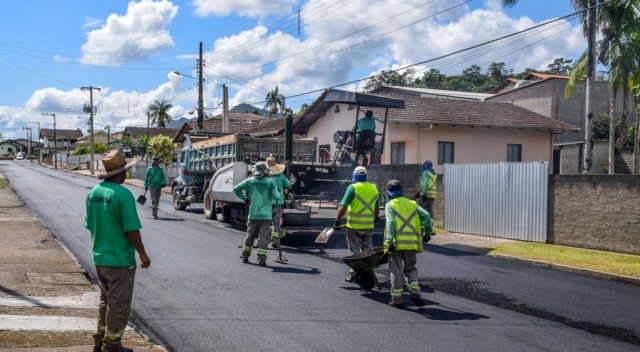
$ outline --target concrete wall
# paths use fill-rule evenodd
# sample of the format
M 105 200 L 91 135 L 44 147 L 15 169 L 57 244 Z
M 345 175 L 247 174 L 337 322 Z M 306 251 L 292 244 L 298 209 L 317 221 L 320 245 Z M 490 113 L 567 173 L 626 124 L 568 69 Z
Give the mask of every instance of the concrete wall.
M 640 176 L 626 175 L 551 175 L 549 185 L 549 207 L 548 242 L 561 245 L 587 248 L 640 255 L 640 196 Z
M 568 175 L 577 174 L 581 174 L 581 151 L 584 144 L 571 144 L 559 146 L 561 150 L 561 159 L 560 174 Z M 608 141 L 598 141 L 593 143 L 593 162 L 592 167 L 589 173 L 594 175 L 601 174 L 608 174 L 608 161 L 609 157 L 608 150 Z M 631 174 L 633 167 L 633 151 L 626 151 L 620 152 L 616 149 L 615 174 Z

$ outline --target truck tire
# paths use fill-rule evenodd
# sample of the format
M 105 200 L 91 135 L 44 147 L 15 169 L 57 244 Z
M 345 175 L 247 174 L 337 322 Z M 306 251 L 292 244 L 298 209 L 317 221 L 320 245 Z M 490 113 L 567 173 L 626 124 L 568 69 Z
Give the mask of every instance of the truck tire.
M 211 220 L 215 218 L 215 214 L 216 212 L 214 207 L 215 203 L 211 196 L 211 191 L 207 190 L 204 195 L 204 203 L 203 201 L 204 214 L 207 219 Z
M 231 207 L 227 205 L 220 201 L 215 201 L 215 208 L 214 208 L 217 221 L 221 223 L 230 223 L 231 221 Z
M 185 210 L 187 206 L 187 204 L 180 202 L 180 198 L 181 196 L 178 188 L 175 188 L 173 192 L 173 206 L 175 210 Z

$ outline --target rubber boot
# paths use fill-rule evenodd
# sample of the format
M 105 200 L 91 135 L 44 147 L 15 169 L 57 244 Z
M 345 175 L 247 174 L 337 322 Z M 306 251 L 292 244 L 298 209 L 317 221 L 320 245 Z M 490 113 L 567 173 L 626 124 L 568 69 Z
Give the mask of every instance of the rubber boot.
M 267 265 L 266 262 L 267 257 L 263 255 L 258 255 L 258 262 L 259 266 L 264 267 Z

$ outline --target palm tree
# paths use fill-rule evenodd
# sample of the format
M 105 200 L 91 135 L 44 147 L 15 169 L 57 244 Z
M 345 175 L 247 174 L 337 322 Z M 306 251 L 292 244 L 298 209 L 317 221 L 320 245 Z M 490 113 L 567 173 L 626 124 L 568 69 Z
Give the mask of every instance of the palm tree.
M 602 5 L 598 12 L 597 23 L 602 29 L 603 38 L 599 43 L 598 60 L 609 68 L 610 103 L 609 108 L 610 123 L 609 140 L 609 174 L 615 173 L 615 141 L 616 132 L 615 103 L 618 92 L 622 92 L 623 98 L 622 114 L 618 133 L 619 137 L 618 144 L 619 149 L 625 146 L 627 136 L 628 95 L 632 84 L 630 78 L 633 72 L 639 68 L 638 53 L 640 44 L 636 34 L 639 29 L 638 22 L 636 18 L 636 11 L 640 2 L 636 0 L 613 0 Z M 586 51 L 577 61 L 566 89 L 566 95 L 571 95 L 578 80 L 582 79 L 586 71 Z
M 173 106 L 173 105 L 164 100 L 162 101 L 155 100 L 153 104 L 150 104 L 148 108 L 149 110 L 152 124 L 156 124 L 159 127 L 165 128 L 167 123 L 171 123 L 172 117 L 168 114 L 168 110 L 170 110 Z
M 280 112 L 284 112 L 286 110 L 285 97 L 284 95 L 278 92 L 278 87 L 276 84 L 275 90 L 268 92 L 265 99 L 265 104 L 263 109 L 269 111 L 269 116 L 272 117 Z

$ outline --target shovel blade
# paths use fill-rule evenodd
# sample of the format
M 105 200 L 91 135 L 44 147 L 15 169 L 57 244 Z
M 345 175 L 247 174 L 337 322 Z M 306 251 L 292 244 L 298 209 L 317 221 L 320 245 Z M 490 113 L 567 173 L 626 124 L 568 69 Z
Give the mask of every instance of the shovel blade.
M 140 195 L 137 199 L 138 200 L 136 201 L 142 205 L 144 205 L 146 201 L 146 197 L 144 195 Z
M 322 231 L 320 233 L 315 240 L 316 245 L 317 244 L 326 244 L 334 233 L 335 229 L 333 227 L 330 227 L 326 228 Z

